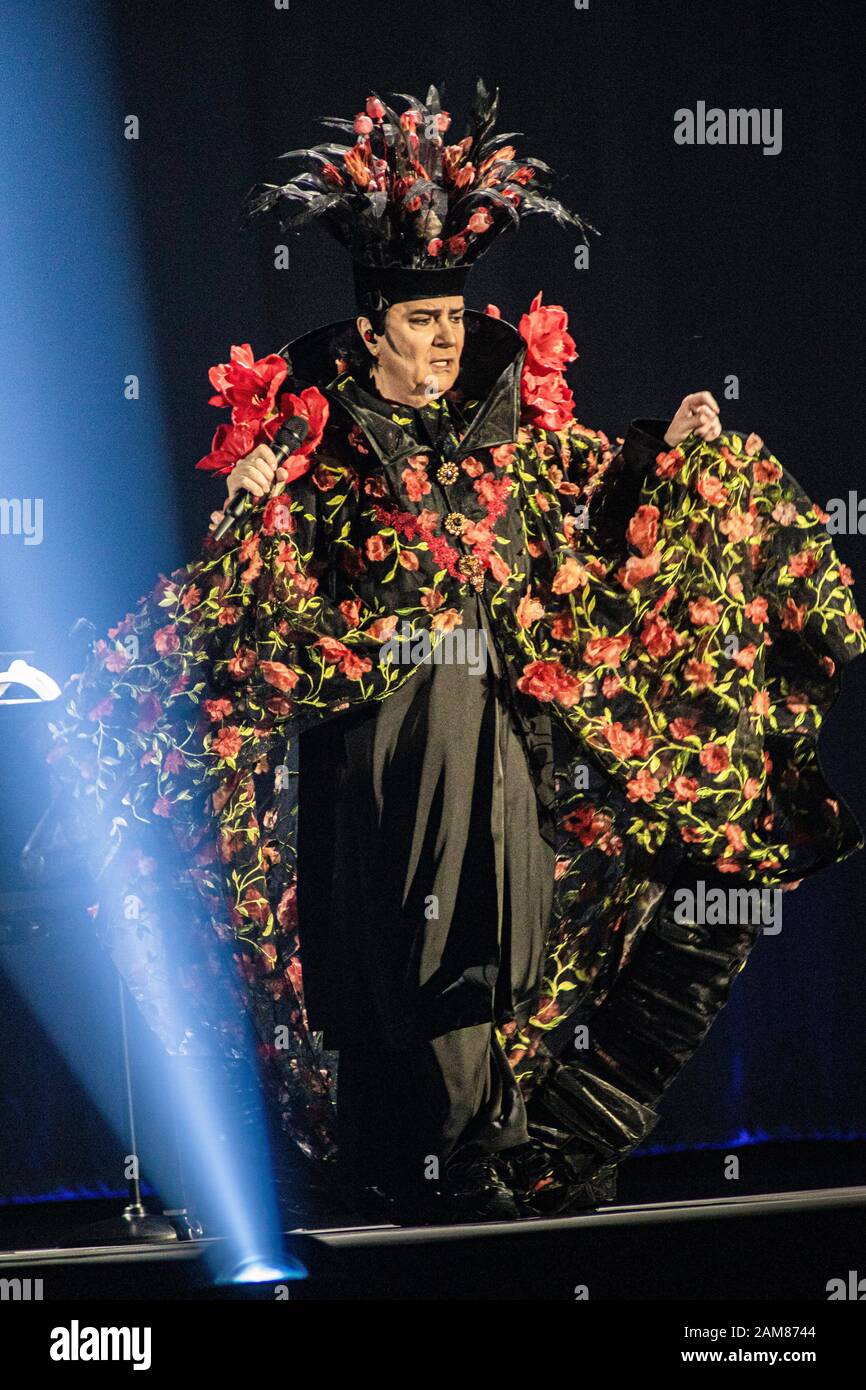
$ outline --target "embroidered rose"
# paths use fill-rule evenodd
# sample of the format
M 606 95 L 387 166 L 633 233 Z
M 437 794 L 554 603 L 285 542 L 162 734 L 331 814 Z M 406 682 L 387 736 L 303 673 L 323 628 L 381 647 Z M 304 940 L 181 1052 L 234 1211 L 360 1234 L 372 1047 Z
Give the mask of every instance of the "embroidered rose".
M 653 505 L 641 505 L 629 521 L 627 532 L 627 539 L 639 552 L 642 557 L 649 556 L 656 546 L 658 534 L 659 510 Z
M 263 677 L 267 682 L 283 692 L 291 691 L 299 681 L 299 674 L 281 662 L 264 661 L 259 664 L 259 669 Z

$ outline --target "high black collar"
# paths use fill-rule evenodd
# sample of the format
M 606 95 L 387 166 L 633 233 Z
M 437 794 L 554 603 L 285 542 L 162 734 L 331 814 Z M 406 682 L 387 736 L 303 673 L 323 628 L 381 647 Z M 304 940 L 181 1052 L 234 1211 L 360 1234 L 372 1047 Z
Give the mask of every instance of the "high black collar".
M 465 310 L 466 333 L 460 371 L 454 386 L 462 402 L 479 401 L 453 458 L 457 459 L 470 455 L 475 450 L 515 441 L 520 423 L 520 378 L 527 345 L 514 325 L 481 312 Z M 290 376 L 300 386 L 315 385 L 333 402 L 343 407 L 365 434 L 382 463 L 397 462 L 414 453 L 427 452 L 431 445 L 391 418 L 392 406 L 365 390 L 348 371 L 334 375 L 335 365 L 331 344 L 336 336 L 354 324 L 354 318 L 321 326 L 292 341 L 279 351 L 288 361 Z

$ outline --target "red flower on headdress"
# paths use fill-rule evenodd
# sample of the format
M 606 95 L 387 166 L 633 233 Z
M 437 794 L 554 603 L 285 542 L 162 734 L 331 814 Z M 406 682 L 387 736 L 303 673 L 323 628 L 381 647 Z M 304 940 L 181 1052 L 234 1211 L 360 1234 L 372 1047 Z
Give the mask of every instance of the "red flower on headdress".
M 346 152 L 343 157 L 345 168 L 354 184 L 360 188 L 365 188 L 371 183 L 372 173 L 370 165 L 371 156 L 369 142 L 362 141 Z

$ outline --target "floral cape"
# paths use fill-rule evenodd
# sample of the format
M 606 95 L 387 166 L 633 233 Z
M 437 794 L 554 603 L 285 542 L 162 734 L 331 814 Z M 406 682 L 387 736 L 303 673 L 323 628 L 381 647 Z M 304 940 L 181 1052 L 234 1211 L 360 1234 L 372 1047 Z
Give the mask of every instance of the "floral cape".
M 418 670 L 381 655 L 391 635 L 425 635 L 433 649 L 459 621 L 460 598 L 473 583 L 485 601 L 528 727 L 539 708 L 553 716 L 556 732 L 556 887 L 542 994 L 503 1036 L 511 1062 L 528 1091 L 570 1036 L 575 1009 L 605 997 L 682 856 L 742 879 L 787 886 L 862 846 L 861 827 L 824 780 L 816 751 L 819 729 L 839 690 L 842 668 L 866 646 L 849 572 L 836 555 L 821 512 L 755 431 L 727 429 L 711 444 L 692 435 L 674 450 L 635 421 L 620 448 L 576 418 L 562 368 L 574 355 L 564 313 L 537 297 L 517 332 L 490 311 L 483 329 L 512 344 L 495 392 L 473 398 L 455 391 L 435 404 L 453 425 L 450 458 L 415 438 L 400 407 L 374 413 L 351 371 L 327 383 L 315 450 L 296 460 L 285 488 L 253 505 L 220 543 L 206 536 L 198 559 L 166 576 L 102 639 L 65 691 L 48 755 L 58 787 L 65 788 L 69 837 L 84 845 L 100 891 L 98 914 L 126 924 L 143 949 L 125 972 L 138 1000 L 170 1051 L 240 1051 L 241 1028 L 215 1000 L 216 982 L 251 1012 L 289 1132 L 310 1156 L 334 1155 L 334 1060 L 306 1019 L 297 910 L 297 743 L 304 727 L 392 694 Z M 241 420 L 215 440 L 222 472 L 251 441 L 230 436 Z M 160 990 L 172 971 L 182 982 L 183 1009 Z

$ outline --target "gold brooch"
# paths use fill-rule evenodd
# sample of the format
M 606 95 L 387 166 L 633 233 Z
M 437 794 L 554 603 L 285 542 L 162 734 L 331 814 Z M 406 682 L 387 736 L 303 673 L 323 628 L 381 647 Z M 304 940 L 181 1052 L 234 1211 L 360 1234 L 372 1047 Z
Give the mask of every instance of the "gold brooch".
M 452 461 L 446 461 L 441 464 L 436 473 L 437 480 L 444 485 L 449 485 L 455 483 L 459 476 L 459 470 L 457 464 Z
M 449 512 L 446 517 L 444 523 L 446 529 L 453 534 L 461 534 L 469 524 L 468 518 L 463 513 L 457 512 Z
M 461 557 L 458 567 L 461 573 L 466 580 L 472 583 L 475 589 L 480 591 L 484 587 L 485 567 L 482 561 L 474 554 Z

